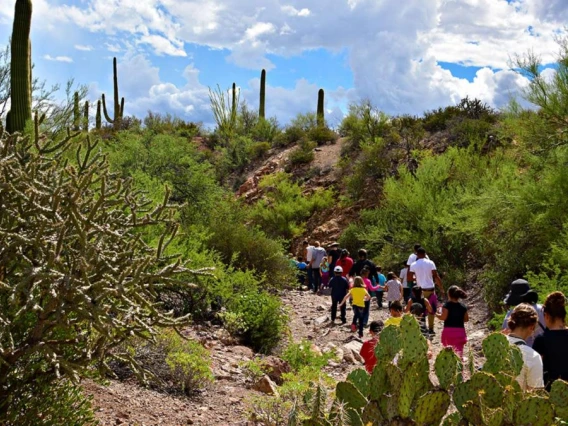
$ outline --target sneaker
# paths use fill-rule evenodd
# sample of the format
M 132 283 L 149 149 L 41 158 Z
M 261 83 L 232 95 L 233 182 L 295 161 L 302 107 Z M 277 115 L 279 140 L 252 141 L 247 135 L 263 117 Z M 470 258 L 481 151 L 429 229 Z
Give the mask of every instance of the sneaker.
M 434 335 L 436 334 L 434 330 L 433 329 L 429 329 L 429 334 Z
M 363 333 L 358 333 L 359 338 L 363 338 Z
M 353 324 L 352 322 L 351 327 L 351 331 L 354 332 L 358 329 L 357 328 L 356 324 Z

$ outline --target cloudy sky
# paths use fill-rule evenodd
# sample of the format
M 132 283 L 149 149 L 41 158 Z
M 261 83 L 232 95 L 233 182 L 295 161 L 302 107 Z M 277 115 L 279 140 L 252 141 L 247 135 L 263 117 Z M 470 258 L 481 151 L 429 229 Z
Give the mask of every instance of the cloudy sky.
M 528 82 L 507 67 L 510 56 L 532 50 L 552 67 L 557 49 L 555 37 L 565 32 L 564 26 L 568 19 L 568 0 L 78 0 L 34 0 L 32 45 L 35 74 L 51 83 L 65 83 L 70 77 L 89 86 L 89 98 L 95 99 L 105 92 L 112 96 L 112 56 L 118 57 L 120 88 L 126 99 L 126 113 L 142 116 L 148 111 L 168 112 L 189 120 L 211 122 L 207 88 L 218 85 L 227 89 L 234 80 L 241 89 L 241 95 L 252 107 L 257 108 L 260 69 L 267 68 L 267 113 L 285 123 L 297 113 L 316 110 L 318 88 L 326 90 L 326 108 L 332 124 L 336 124 L 349 103 L 365 97 L 390 114 L 420 114 L 425 110 L 456 103 L 464 96 L 477 97 L 497 108 L 504 105 Z M 0 0 L 0 43 L 8 43 L 15 0 Z

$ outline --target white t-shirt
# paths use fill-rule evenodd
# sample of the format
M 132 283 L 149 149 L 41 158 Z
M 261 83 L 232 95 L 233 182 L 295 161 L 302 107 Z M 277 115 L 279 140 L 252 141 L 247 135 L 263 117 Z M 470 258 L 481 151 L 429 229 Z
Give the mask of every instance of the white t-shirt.
M 312 246 L 308 245 L 306 249 L 306 263 L 309 263 L 312 259 L 312 255 L 314 247 L 315 246 Z
M 410 271 L 415 274 L 415 280 L 418 286 L 425 290 L 430 290 L 434 289 L 434 282 L 432 272 L 436 270 L 436 266 L 434 262 L 426 258 L 422 258 L 417 260 L 410 265 Z
M 388 289 L 387 297 L 387 301 L 390 302 L 403 299 L 402 298 L 401 289 L 399 280 L 391 280 L 387 281 L 386 285 Z
M 408 288 L 407 273 L 408 270 L 405 266 L 400 272 L 399 276 L 402 281 L 403 287 L 404 288 Z
M 417 255 L 414 253 L 412 253 L 409 257 L 407 263 L 408 266 L 412 265 L 417 259 Z M 428 259 L 429 259 L 428 255 L 426 255 L 425 258 Z
M 313 259 L 312 268 L 316 269 L 319 268 L 323 259 L 327 254 L 324 248 L 320 247 L 313 247 L 311 255 L 312 261 Z
M 544 388 L 543 373 L 543 365 L 541 357 L 534 349 L 525 344 L 517 345 L 522 352 L 524 363 L 520 374 L 516 379 L 519 384 L 524 391 L 530 388 Z M 517 342 L 524 342 L 523 340 L 512 336 L 506 336 L 511 344 L 515 344 Z

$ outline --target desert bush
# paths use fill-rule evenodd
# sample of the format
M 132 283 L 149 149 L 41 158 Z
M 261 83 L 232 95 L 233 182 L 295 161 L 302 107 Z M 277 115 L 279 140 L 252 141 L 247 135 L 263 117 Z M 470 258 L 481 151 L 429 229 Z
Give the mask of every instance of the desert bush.
M 209 351 L 196 341 L 183 338 L 172 329 L 165 329 L 155 336 L 155 341 L 138 340 L 131 343 L 129 349 L 140 366 L 150 372 L 152 376 L 151 381 L 157 388 L 177 392 L 182 392 L 189 395 L 208 386 L 213 380 L 213 375 L 210 368 L 211 361 Z
M 293 165 L 306 164 L 312 162 L 315 156 L 314 151 L 317 145 L 316 143 L 311 141 L 307 137 L 301 139 L 299 143 L 297 148 L 290 152 L 288 160 Z
M 349 111 L 342 121 L 339 127 L 339 135 L 349 138 L 350 143 L 344 148 L 348 151 L 342 153 L 357 152 L 363 141 L 373 141 L 377 138 L 385 136 L 390 128 L 390 117 L 381 111 L 368 100 L 364 100 L 358 104 L 354 103 L 349 106 Z
M 270 150 L 271 146 L 269 142 L 258 142 L 254 144 L 253 144 L 251 148 L 251 157 L 254 159 L 259 159 L 264 157 L 267 153 Z
M 155 309 L 156 290 L 168 283 L 176 282 L 178 274 L 189 271 L 173 256 L 165 256 L 164 251 L 176 234 L 175 209 L 168 204 L 168 193 L 156 208 L 134 188 L 131 181 L 111 172 L 107 163 L 89 140 L 82 142 L 71 138 L 58 142 L 38 137 L 32 138 L 2 134 L 0 138 L 0 196 L 3 206 L 0 212 L 0 233 L 3 237 L 0 265 L 2 280 L 0 287 L 0 344 L 3 348 L 0 365 L 0 412 L 29 386 L 39 380 L 51 381 L 61 376 L 77 381 L 82 374 L 91 374 L 94 366 L 105 372 L 106 358 L 129 357 L 109 350 L 132 335 L 151 336 L 157 327 L 183 325 L 188 319 L 176 319 Z M 145 230 L 158 227 L 162 233 L 156 248 L 149 247 L 140 236 Z M 68 156 L 76 158 L 76 162 L 69 162 Z
M 277 147 L 286 147 L 296 143 L 306 136 L 306 131 L 298 125 L 290 125 L 285 128 L 285 130 L 277 135 L 273 141 L 273 145 Z
M 270 236 L 289 239 L 300 234 L 303 229 L 303 221 L 307 219 L 315 212 L 330 207 L 333 201 L 333 193 L 328 190 L 319 190 L 310 195 L 303 195 L 301 186 L 290 180 L 289 176 L 284 173 L 264 176 L 258 185 L 265 193 L 264 197 L 257 202 L 251 209 L 250 216 L 253 222 L 257 224 Z
M 271 143 L 275 138 L 281 131 L 277 119 L 273 117 L 267 119 L 259 119 L 253 128 L 252 127 L 251 136 L 255 141 Z
M 317 117 L 316 113 L 308 112 L 310 113 L 299 113 L 295 118 L 290 121 L 289 127 L 300 129 L 304 132 L 308 132 L 312 129 L 318 127 Z
M 240 315 L 245 325 L 245 331 L 243 335 L 245 342 L 249 345 L 256 351 L 263 353 L 268 353 L 279 344 L 283 336 L 287 326 L 288 316 L 278 296 L 271 295 L 264 291 L 251 291 L 244 293 L 237 293 L 234 300 L 230 303 L 228 309 Z
M 330 142 L 334 143 L 338 140 L 338 135 L 326 126 L 317 126 L 317 127 L 310 129 L 307 134 L 307 138 L 311 141 L 315 142 L 318 145 L 323 145 Z
M 146 130 L 155 134 L 174 134 L 186 138 L 190 138 L 197 136 L 201 133 L 201 124 L 199 123 L 187 122 L 180 118 L 175 117 L 168 113 L 164 114 L 156 113 L 149 111 L 143 121 Z
M 331 351 L 326 353 L 321 354 L 313 350 L 313 343 L 308 340 L 304 340 L 299 343 L 290 343 L 282 353 L 281 358 L 289 363 L 292 369 L 297 372 L 306 367 L 312 368 L 318 370 L 320 370 L 328 364 L 329 360 L 335 358 L 335 352 Z

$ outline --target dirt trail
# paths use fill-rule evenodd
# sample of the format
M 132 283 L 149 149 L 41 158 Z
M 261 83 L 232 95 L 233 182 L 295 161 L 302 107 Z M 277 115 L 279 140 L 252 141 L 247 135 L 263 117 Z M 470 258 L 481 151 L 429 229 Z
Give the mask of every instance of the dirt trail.
M 248 348 L 232 344 L 225 331 L 216 326 L 206 327 L 199 326 L 191 330 L 190 334 L 201 341 L 211 352 L 215 382 L 204 392 L 191 398 L 163 393 L 141 387 L 134 381 L 121 382 L 112 380 L 105 386 L 88 381 L 84 384 L 86 393 L 94 397 L 93 404 L 96 415 L 103 425 L 236 425 L 253 425 L 248 419 L 248 409 L 250 398 L 261 394 L 251 388 L 253 383 L 245 374 L 243 363 L 254 358 L 254 353 Z M 330 297 L 290 289 L 282 293 L 282 299 L 289 310 L 291 336 L 296 343 L 308 339 L 320 350 L 324 350 L 332 345 L 338 348 L 342 359 L 330 362 L 323 370 L 337 380 L 344 380 L 349 371 L 362 366 L 356 356 L 351 355 L 348 348 L 357 348 L 360 344 L 348 326 L 331 325 L 329 319 Z M 466 327 L 470 342 L 466 348 L 472 347 L 476 352 L 480 350 L 481 341 L 487 334 L 486 324 L 487 312 L 479 294 L 468 303 L 470 310 L 470 321 Z M 389 316 L 387 308 L 380 309 L 373 302 L 369 320 L 386 320 Z M 434 355 L 441 349 L 440 338 L 442 324 L 436 321 L 436 336 L 432 339 Z M 352 314 L 348 309 L 347 318 L 349 323 Z

